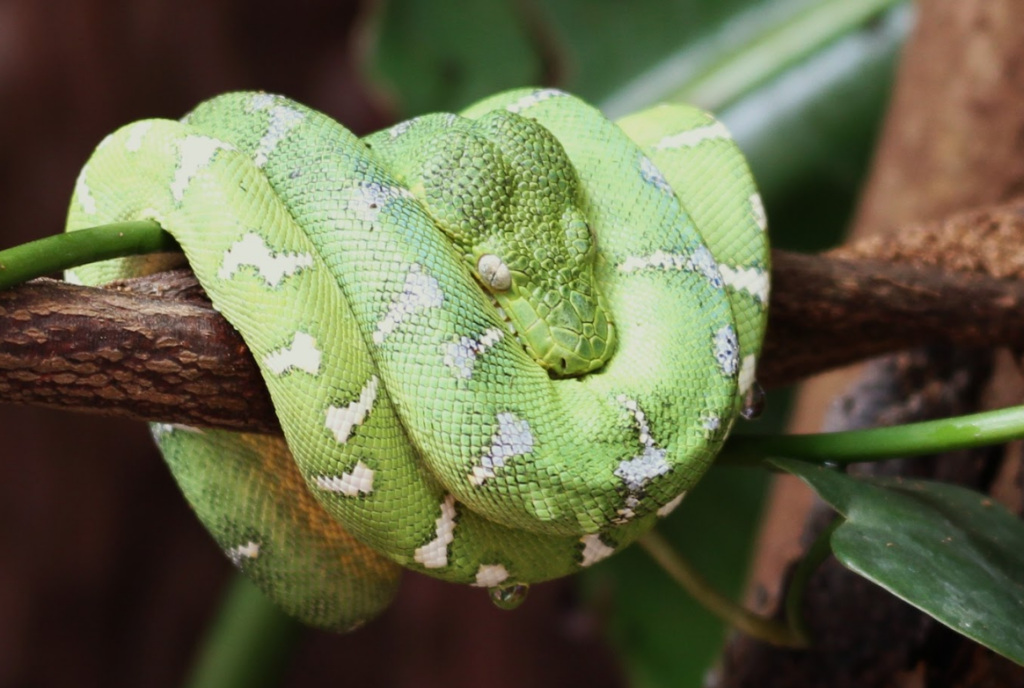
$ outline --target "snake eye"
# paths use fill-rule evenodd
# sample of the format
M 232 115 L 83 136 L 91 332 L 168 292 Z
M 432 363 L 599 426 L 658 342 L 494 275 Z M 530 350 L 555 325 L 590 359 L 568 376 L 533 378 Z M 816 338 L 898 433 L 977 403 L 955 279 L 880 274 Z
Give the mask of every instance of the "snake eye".
M 507 265 L 497 256 L 493 254 L 484 254 L 479 259 L 477 265 L 477 270 L 482 281 L 495 291 L 504 291 L 509 289 L 511 285 L 511 274 Z

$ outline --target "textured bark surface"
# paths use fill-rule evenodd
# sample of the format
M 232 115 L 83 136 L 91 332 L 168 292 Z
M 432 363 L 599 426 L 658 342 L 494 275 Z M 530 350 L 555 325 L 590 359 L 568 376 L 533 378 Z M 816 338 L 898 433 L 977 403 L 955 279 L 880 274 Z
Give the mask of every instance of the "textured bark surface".
M 135 419 L 249 430 L 271 423 L 275 427 L 272 404 L 245 345 L 226 321 L 204 301 L 179 301 L 170 296 L 154 297 L 142 293 L 78 287 L 44 279 L 8 292 L 0 292 L 0 398 L 9 403 L 30 403 L 83 412 L 106 413 Z M 172 291 L 179 281 L 195 284 L 191 278 L 174 275 L 162 278 L 161 285 Z
M 1024 7 L 1013 0 L 921 0 L 917 27 L 904 53 L 895 94 L 853 231 L 854 239 L 873 238 L 836 255 L 885 255 L 898 259 L 950 245 L 951 268 L 984 266 L 993 274 L 1018 274 L 1024 244 L 1015 238 L 995 253 L 984 248 L 991 237 L 1021 223 L 1017 212 L 991 212 L 990 221 L 947 223 L 948 232 L 927 231 L 906 244 L 900 228 L 987 204 L 1002 203 L 1024 190 Z M 731 642 L 718 686 L 899 686 L 1024 686 L 1024 669 L 977 646 L 830 560 L 813 579 L 803 609 L 813 631 L 816 647 L 804 652 L 779 651 L 743 637 Z M 936 345 L 869 364 L 852 387 L 834 401 L 824 423 L 827 430 L 839 430 L 968 412 L 1000 404 L 1019 403 L 1023 391 L 1017 371 L 994 367 L 991 355 Z M 925 461 L 899 462 L 868 470 L 936 478 L 998 493 L 1020 513 L 1020 461 L 999 447 Z M 811 406 L 824 407 L 823 399 L 839 394 L 832 381 L 823 381 L 803 391 Z M 821 506 L 808 515 L 804 536 L 805 546 L 832 515 Z M 784 496 L 774 508 L 785 509 Z

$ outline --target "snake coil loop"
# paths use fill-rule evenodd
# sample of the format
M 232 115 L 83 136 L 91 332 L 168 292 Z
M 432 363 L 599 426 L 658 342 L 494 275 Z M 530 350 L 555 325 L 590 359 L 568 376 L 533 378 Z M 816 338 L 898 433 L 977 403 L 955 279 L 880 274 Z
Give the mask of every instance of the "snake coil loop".
M 765 323 L 769 267 L 764 211 L 746 165 L 724 127 L 702 111 L 683 106 L 661 106 L 612 123 L 587 104 L 561 91 L 527 89 L 498 94 L 457 115 L 424 115 L 361 140 L 331 119 L 285 98 L 261 93 L 231 93 L 205 102 L 181 121 L 147 120 L 128 125 L 103 141 L 78 178 L 67 229 L 133 219 L 155 219 L 176 238 L 216 308 L 240 331 L 262 371 L 286 439 L 165 425 L 153 425 L 153 435 L 187 499 L 229 557 L 288 612 L 313 625 L 346 630 L 374 616 L 391 600 L 402 566 L 455 582 L 491 588 L 497 601 L 514 605 L 530 583 L 574 573 L 625 547 L 678 505 L 718 452 L 751 387 Z M 69 276 L 91 284 L 165 268 L 177 258 L 162 256 L 113 261 L 77 269 Z

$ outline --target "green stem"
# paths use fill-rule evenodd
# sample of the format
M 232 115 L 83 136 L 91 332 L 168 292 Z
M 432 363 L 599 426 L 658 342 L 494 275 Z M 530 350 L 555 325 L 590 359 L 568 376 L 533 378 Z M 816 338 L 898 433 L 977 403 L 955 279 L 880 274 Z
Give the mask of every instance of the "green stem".
M 160 252 L 181 251 L 176 241 L 154 221 L 135 221 L 109 224 L 55 235 L 0 251 L 0 289 L 5 289 L 30 280 L 85 264 L 116 258 Z
M 210 628 L 186 684 L 187 688 L 252 688 L 280 686 L 301 631 L 299 624 L 288 617 L 243 576 L 237 575 L 224 597 L 217 616 Z
M 1003 443 L 1024 438 L 1024 406 L 1019 406 L 957 417 L 875 429 L 800 435 L 735 436 L 730 438 L 719 459 L 721 463 L 731 465 L 758 465 L 767 458 L 776 457 L 792 458 L 818 463 L 845 464 L 931 454 Z
M 654 531 L 650 531 L 639 539 L 638 543 L 659 566 L 683 588 L 710 611 L 730 626 L 764 642 L 786 647 L 805 647 L 807 643 L 784 624 L 755 614 L 735 603 L 712 586 L 683 558 L 679 555 L 663 537 Z
M 831 537 L 836 528 L 844 522 L 843 518 L 837 516 L 819 535 L 798 564 L 789 583 L 785 600 L 786 619 L 794 634 L 806 644 L 810 645 L 810 636 L 802 612 L 802 605 L 804 592 L 810 579 L 824 561 L 831 553 Z

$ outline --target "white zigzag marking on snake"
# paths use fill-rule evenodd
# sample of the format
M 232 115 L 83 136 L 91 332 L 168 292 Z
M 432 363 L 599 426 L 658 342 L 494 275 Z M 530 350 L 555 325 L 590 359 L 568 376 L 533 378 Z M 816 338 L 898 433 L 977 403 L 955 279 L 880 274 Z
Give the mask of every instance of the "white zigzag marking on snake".
M 461 336 L 457 342 L 450 342 L 444 345 L 444 364 L 452 370 L 455 376 L 467 379 L 471 378 L 476 359 L 499 341 L 503 335 L 502 331 L 496 328 L 489 328 L 477 339 Z
M 715 334 L 714 339 L 715 356 L 724 374 L 731 376 L 737 373 L 739 362 L 739 351 L 737 335 L 734 329 L 731 325 L 726 325 L 718 330 Z
M 731 140 L 731 135 L 725 126 L 720 121 L 710 124 L 667 136 L 656 144 L 655 150 L 677 149 L 694 147 L 705 141 L 712 140 Z
M 653 185 L 661 191 L 668 194 L 673 194 L 674 192 L 671 186 L 651 159 L 645 155 L 641 154 L 640 161 L 640 169 L 641 175 L 645 181 Z
M 767 217 L 762 197 L 756 192 L 749 197 L 750 211 L 757 225 L 762 232 L 767 230 Z
M 673 512 L 682 502 L 688 491 L 684 491 L 678 495 L 657 510 L 657 516 L 664 518 Z
M 351 472 L 346 472 L 339 476 L 316 476 L 316 485 L 325 491 L 343 494 L 354 497 L 360 494 L 369 494 L 373 492 L 374 471 L 361 461 L 357 461 Z
M 349 438 L 354 427 L 363 423 L 370 411 L 376 399 L 379 381 L 376 375 L 372 375 L 370 379 L 363 387 L 357 400 L 342 407 L 331 405 L 326 412 L 325 427 L 333 433 L 338 443 L 345 443 Z
M 582 536 L 579 541 L 584 545 L 581 564 L 582 567 L 588 567 L 606 558 L 615 552 L 614 548 L 610 547 L 603 542 L 598 534 L 590 534 Z
M 618 270 L 625 273 L 630 273 L 648 269 L 660 269 L 665 270 L 672 269 L 699 272 L 705 276 L 714 287 L 721 288 L 723 284 L 723 280 L 720 267 L 709 250 L 704 246 L 699 246 L 690 254 L 686 255 L 658 250 L 647 256 L 629 256 L 618 266 Z
M 481 563 L 475 576 L 475 582 L 471 584 L 476 587 L 493 587 L 499 585 L 508 579 L 509 573 L 505 567 L 501 564 L 490 565 Z
M 425 545 L 416 549 L 414 553 L 414 559 L 426 568 L 441 568 L 448 565 L 448 546 L 454 539 L 454 531 L 456 526 L 455 517 L 456 513 L 454 496 L 448 494 L 440 505 L 441 515 L 435 522 L 435 533 L 436 537 Z
M 267 93 L 257 93 L 252 96 L 246 105 L 246 111 L 251 112 L 265 110 L 271 107 L 282 98 L 276 95 Z
M 726 284 L 733 287 L 737 290 L 745 291 L 758 300 L 763 304 L 767 304 L 769 293 L 769 279 L 767 273 L 760 268 L 740 267 L 734 267 L 723 264 L 718 267 Z
M 756 373 L 756 356 L 753 354 L 747 354 L 742 360 L 738 380 L 738 389 L 740 394 L 743 395 L 750 389 L 754 382 Z
M 87 167 L 83 167 L 76 180 L 74 191 L 83 211 L 88 214 L 92 215 L 96 213 L 97 207 L 95 199 L 92 195 L 86 180 Z
M 313 256 L 309 253 L 274 252 L 267 245 L 261 235 L 250 232 L 234 243 L 225 253 L 223 262 L 217 276 L 223 279 L 229 279 L 243 266 L 253 266 L 269 287 L 277 287 L 283 279 L 313 265 Z
M 356 219 L 369 224 L 374 223 L 388 202 L 398 198 L 415 198 L 414 194 L 404 187 L 386 186 L 376 182 L 361 182 L 354 188 L 355 194 L 349 194 L 344 203 L 344 207 L 339 211 L 342 217 Z
M 518 113 L 548 99 L 565 96 L 567 95 L 564 91 L 549 88 L 536 91 L 528 95 L 524 96 L 515 102 L 506 106 L 506 110 L 513 113 Z
M 506 460 L 532 452 L 534 444 L 534 438 L 528 422 L 524 419 L 519 418 L 511 412 L 503 412 L 496 415 L 499 427 L 491 439 L 491 446 L 485 454 L 481 457 L 479 465 L 473 467 L 469 480 L 475 486 L 482 486 L 488 479 L 496 477 L 498 470 L 504 467 Z
M 317 375 L 320 369 L 322 354 L 316 346 L 316 340 L 310 335 L 300 331 L 296 331 L 290 345 L 276 350 L 267 354 L 264 358 L 264 363 L 274 375 L 281 375 L 292 369 L 302 370 L 312 375 Z
M 202 168 L 209 164 L 218 150 L 235 151 L 235 147 L 229 143 L 211 137 L 199 135 L 189 135 L 175 142 L 179 151 L 179 163 L 170 187 L 174 199 L 181 202 L 189 184 Z
M 404 134 L 413 126 L 414 126 L 419 119 L 419 117 L 414 117 L 414 118 L 401 122 L 387 129 L 390 138 L 394 139 Z
M 379 322 L 372 336 L 374 344 L 381 345 L 387 336 L 394 332 L 401 323 L 416 312 L 431 308 L 439 308 L 443 303 L 443 293 L 437 280 L 433 277 L 422 272 L 422 266 L 415 263 L 410 266 L 401 292 L 394 297 L 384 317 Z
M 630 459 L 621 461 L 614 475 L 622 480 L 629 493 L 625 500 L 625 507 L 617 511 L 616 522 L 623 523 L 635 517 L 635 510 L 639 505 L 644 489 L 650 481 L 669 472 L 671 468 L 666 459 L 667 451 L 655 444 L 644 412 L 635 400 L 619 394 L 618 402 L 631 413 L 638 427 L 639 440 L 644 446 L 642 452 Z
M 175 431 L 179 431 L 202 435 L 204 432 L 199 428 L 187 425 L 175 423 L 150 423 L 150 431 L 153 438 L 158 441 L 162 437 Z
M 225 553 L 236 567 L 241 567 L 244 561 L 256 559 L 259 555 L 260 551 L 260 544 L 254 541 L 249 541 L 245 543 L 229 549 Z
M 704 275 L 715 288 L 722 288 L 723 284 L 723 279 L 721 274 L 720 267 L 709 249 L 704 246 L 698 246 L 694 251 L 687 265 L 687 269 L 699 272 Z
M 146 135 L 153 126 L 153 121 L 141 121 L 132 125 L 128 131 L 128 136 L 124 147 L 131 152 L 135 152 L 139 151 Z
M 262 137 L 253 156 L 253 161 L 256 166 L 261 168 L 265 166 L 273 152 L 290 131 L 300 125 L 305 118 L 304 114 L 292 108 L 284 106 L 274 106 L 270 111 L 270 120 L 267 130 Z

